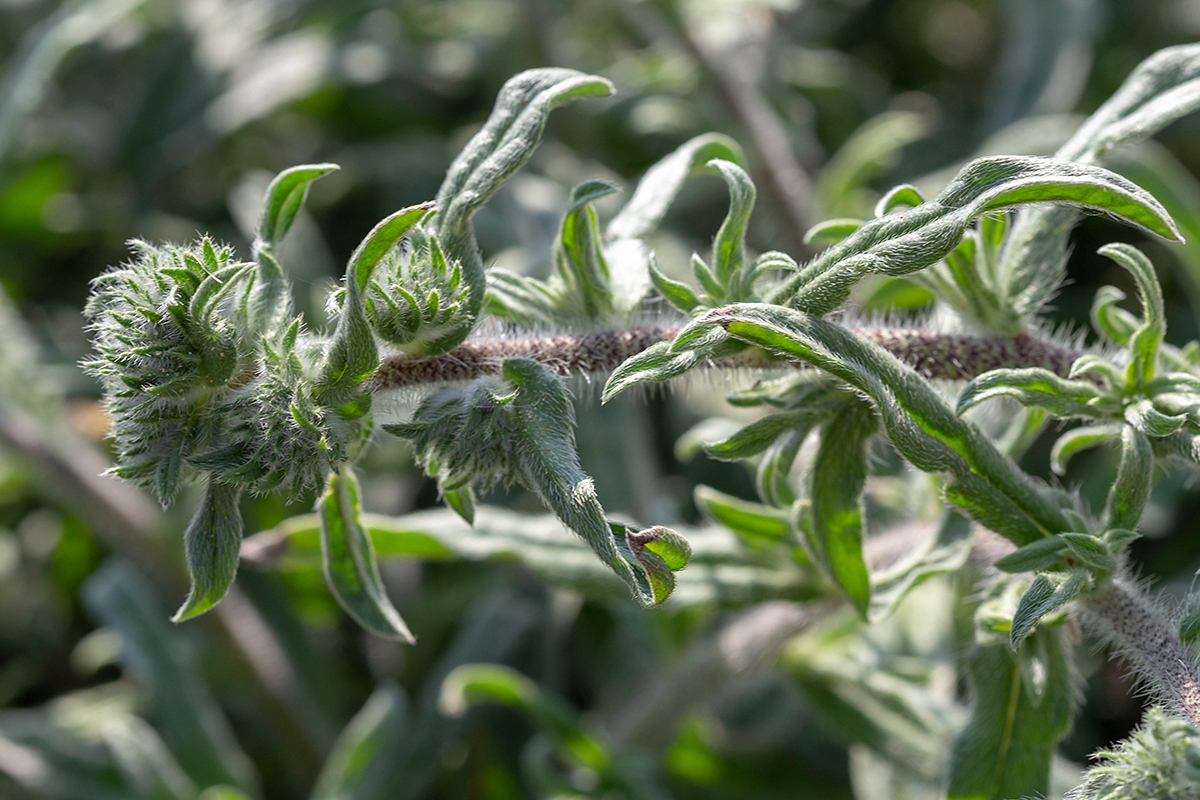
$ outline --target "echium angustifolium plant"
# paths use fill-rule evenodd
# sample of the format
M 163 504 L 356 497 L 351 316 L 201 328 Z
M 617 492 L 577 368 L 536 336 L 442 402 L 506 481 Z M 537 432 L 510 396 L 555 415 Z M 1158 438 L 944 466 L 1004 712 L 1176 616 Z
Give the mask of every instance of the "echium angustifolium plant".
M 330 335 L 311 334 L 293 312 L 277 251 L 312 182 L 334 167 L 318 164 L 285 171 L 269 187 L 251 263 L 207 241 L 186 248 L 137 244 L 137 259 L 100 277 L 89 306 L 119 459 L 114 471 L 171 500 L 183 479 L 200 478 L 206 493 L 184 539 L 193 588 L 177 620 L 201 613 L 220 599 L 234 578 L 242 529 L 237 503 L 240 493 L 325 487 L 318 506 L 325 573 L 336 598 L 369 631 L 408 636 L 383 591 L 352 466 L 373 432 L 372 399 L 400 389 L 422 392 L 410 419 L 381 427 L 412 442 L 420 462 L 458 515 L 473 520 L 476 491 L 502 480 L 530 489 L 648 605 L 663 601 L 690 555 L 686 541 L 660 525 L 641 529 L 607 519 L 575 450 L 572 400 L 565 376 L 610 372 L 603 400 L 639 383 L 669 381 L 697 368 L 758 368 L 780 373 L 729 398 L 770 412 L 706 450 L 724 460 L 757 459 L 758 505 L 706 494 L 701 501 L 796 545 L 790 552 L 823 571 L 860 617 L 880 620 L 917 582 L 962 567 L 978 528 L 1009 540 L 978 596 L 973 643 L 964 661 L 975 699 L 949 759 L 949 797 L 1000 798 L 1045 794 L 1053 751 L 1070 726 L 1076 697 L 1068 613 L 1120 646 L 1167 709 L 1080 786 L 1080 797 L 1110 797 L 1116 779 L 1152 797 L 1155 758 L 1191 781 L 1200 696 L 1196 659 L 1200 606 L 1172 622 L 1130 578 L 1126 563 L 1159 461 L 1200 462 L 1200 347 L 1166 345 L 1161 290 L 1149 259 L 1129 245 L 1110 245 L 1101 251 L 1131 272 L 1140 290 L 1141 315 L 1120 309 L 1115 288 L 1099 293 L 1092 318 L 1106 349 L 1087 353 L 1043 339 L 1036 316 L 1061 280 L 1069 225 L 1081 211 L 1107 214 L 1167 240 L 1180 238 L 1167 212 L 1149 193 L 1099 165 L 1113 147 L 1145 137 L 1200 105 L 1200 46 L 1173 48 L 1150 58 L 1053 158 L 1005 156 L 972 160 L 932 199 L 905 185 L 885 194 L 870 220 L 833 220 L 815 227 L 807 239 L 830 246 L 803 265 L 779 252 L 751 256 L 744 241 L 756 194 L 735 144 L 717 136 L 697 137 L 650 170 L 621 212 L 603 228 L 591 203 L 614 189 L 597 180 L 576 187 L 560 228 L 547 281 L 484 268 L 471 228 L 471 215 L 531 156 L 551 108 L 572 98 L 610 93 L 608 81 L 561 68 L 524 72 L 506 83 L 491 117 L 452 165 L 435 201 L 399 211 L 376 226 L 350 258 L 344 285 L 329 304 L 337 323 Z M 916 469 L 935 476 L 947 506 L 941 524 L 902 569 L 873 574 L 863 553 L 868 462 L 880 436 Z M 688 175 L 704 167 L 718 173 L 728 186 L 731 206 L 707 259 L 692 258 L 694 285 L 665 275 L 643 245 Z M 830 318 L 870 274 L 919 280 L 962 319 L 966 333 L 850 328 Z M 1103 509 L 1087 509 L 1076 495 L 1022 472 L 1014 460 L 1052 418 L 1085 420 L 1059 438 L 1053 452 L 1056 470 L 1081 449 L 1111 443 L 1121 451 L 1118 472 Z M 533 328 L 574 324 L 573 334 L 495 339 L 470 336 L 487 316 Z M 1028 407 L 995 436 L 966 412 L 999 395 Z M 680 322 L 650 327 L 635 322 L 651 288 L 677 310 Z M 968 380 L 953 408 L 932 379 Z

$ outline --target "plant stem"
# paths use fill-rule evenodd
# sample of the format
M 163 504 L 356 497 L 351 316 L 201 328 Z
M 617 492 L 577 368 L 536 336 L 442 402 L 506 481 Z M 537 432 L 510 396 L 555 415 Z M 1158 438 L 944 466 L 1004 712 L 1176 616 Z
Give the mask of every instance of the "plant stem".
M 1123 654 L 1133 663 L 1139 676 L 1150 686 L 1165 695 L 1165 699 L 1195 727 L 1200 728 L 1200 673 L 1190 652 L 1180 639 L 1176 629 L 1128 580 L 1117 578 L 1083 602 L 1090 621 L 1103 631 L 1123 650 Z
M 428 358 L 396 353 L 385 357 L 370 381 L 374 392 L 465 381 L 499 373 L 503 359 L 519 357 L 535 359 L 557 374 L 565 376 L 592 376 L 610 372 L 630 357 L 659 342 L 672 340 L 681 328 L 674 326 L 649 326 L 624 330 L 469 341 L 444 354 Z M 996 368 L 1043 367 L 1065 377 L 1079 351 L 1024 334 L 1016 337 L 991 337 L 936 333 L 907 329 L 851 328 L 856 333 L 887 350 L 928 379 L 968 380 Z M 712 362 L 712 367 L 798 367 L 802 365 L 770 360 L 752 350 L 726 362 Z

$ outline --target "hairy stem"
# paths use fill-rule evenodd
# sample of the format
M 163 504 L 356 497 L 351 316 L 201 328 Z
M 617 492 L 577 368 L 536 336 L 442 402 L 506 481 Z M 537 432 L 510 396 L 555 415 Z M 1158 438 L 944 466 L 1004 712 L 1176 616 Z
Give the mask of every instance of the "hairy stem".
M 1126 579 L 1114 579 L 1105 588 L 1083 601 L 1089 621 L 1106 634 L 1120 647 L 1146 684 L 1163 694 L 1165 699 L 1195 727 L 1200 727 L 1200 673 L 1190 653 L 1179 637 L 1176 628 Z
M 652 326 L 624 330 L 469 341 L 442 355 L 427 358 L 397 353 L 385 357 L 370 381 L 375 392 L 470 380 L 499 372 L 503 359 L 519 357 L 535 359 L 554 372 L 564 376 L 589 376 L 610 372 L 628 358 L 657 343 L 672 340 L 681 328 L 673 326 Z M 1065 377 L 1080 352 L 1024 334 L 1016 337 L 989 337 L 938 333 L 907 329 L 852 328 L 856 333 L 883 347 L 928 379 L 969 379 L 997 368 L 1043 367 Z M 712 362 L 711 367 L 800 367 L 795 363 L 770 361 L 752 351 L 725 362 Z

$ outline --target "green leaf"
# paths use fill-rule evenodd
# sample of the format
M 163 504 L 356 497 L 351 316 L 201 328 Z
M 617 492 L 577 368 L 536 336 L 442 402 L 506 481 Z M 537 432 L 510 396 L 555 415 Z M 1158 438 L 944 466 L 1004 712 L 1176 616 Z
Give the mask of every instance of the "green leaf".
M 1069 532 L 1058 535 L 1064 542 L 1069 553 L 1077 562 L 1089 570 L 1097 577 L 1104 577 L 1112 574 L 1116 566 L 1115 560 L 1109 551 L 1103 539 L 1089 533 L 1077 533 Z
M 111 559 L 91 575 L 82 588 L 82 598 L 91 615 L 101 624 L 115 630 L 121 638 L 121 661 L 139 682 L 148 687 L 148 711 L 155 720 L 158 733 L 190 779 L 202 786 L 228 783 L 257 795 L 259 779 L 253 763 L 240 746 L 226 717 L 205 682 L 197 656 L 181 629 L 168 624 L 160 602 L 145 577 L 126 562 Z
M 789 541 L 792 535 L 788 511 L 740 499 L 700 484 L 694 491 L 694 498 L 697 506 L 705 516 L 735 532 L 743 542 L 752 547 L 763 547 Z
M 210 478 L 200 507 L 189 524 L 184 535 L 185 555 L 192 587 L 185 602 L 172 618 L 173 622 L 181 622 L 206 612 L 226 594 L 233 582 L 237 572 L 239 552 L 243 536 L 243 523 L 238 504 L 242 489 Z
M 709 133 L 695 137 L 682 145 L 645 172 L 629 201 L 607 226 L 606 237 L 610 242 L 626 239 L 644 239 L 656 230 L 688 177 L 703 171 L 713 171 L 710 162 L 718 159 L 744 166 L 745 157 L 736 141 L 721 134 Z
M 791 470 L 808 433 L 808 429 L 795 428 L 785 432 L 767 447 L 759 461 L 755 476 L 755 485 L 757 493 L 762 501 L 778 507 L 789 507 L 797 500 L 790 479 Z
M 576 711 L 559 698 L 547 694 L 534 682 L 509 667 L 491 664 L 467 664 L 454 669 L 444 680 L 439 705 L 443 713 L 452 716 L 463 716 L 469 708 L 482 703 L 496 703 L 512 707 L 525 713 L 538 728 L 550 736 L 562 756 L 572 762 L 602 773 L 608 769 L 611 759 L 606 745 L 581 725 Z
M 470 562 L 493 561 L 497 566 L 520 564 L 551 585 L 564 587 L 595 597 L 617 600 L 628 598 L 628 586 L 603 564 L 581 538 L 564 535 L 562 522 L 550 514 L 522 514 L 503 509 L 479 505 L 472 526 L 448 509 L 432 509 L 394 518 L 368 514 L 362 518 L 379 558 L 416 558 L 435 561 L 462 560 Z M 676 574 L 676 588 L 666 604 L 673 608 L 732 606 L 774 598 L 800 599 L 812 595 L 812 576 L 792 559 L 780 559 L 776 549 L 749 549 L 729 530 L 716 526 L 682 529 L 694 552 L 687 568 Z M 313 571 L 321 569 L 319 522 L 316 514 L 294 516 L 273 529 L 248 537 L 242 556 L 259 568 L 275 568 L 288 571 Z
M 1121 243 L 1113 243 L 1100 248 L 1099 254 L 1110 258 L 1130 271 L 1138 284 L 1143 306 L 1142 324 L 1133 334 L 1131 344 L 1131 360 L 1127 370 L 1127 383 L 1132 387 L 1139 386 L 1155 377 L 1158 364 L 1158 351 L 1166 333 L 1166 322 L 1162 291 L 1152 264 L 1146 256 L 1134 247 Z
M 451 165 L 436 197 L 437 216 L 432 220 L 432 227 L 450 260 L 460 264 L 469 293 L 469 313 L 474 318 L 482 309 L 486 292 L 485 270 L 471 226 L 471 217 L 531 156 L 540 140 L 550 111 L 565 102 L 581 97 L 610 95 L 615 89 L 606 79 L 563 68 L 544 68 L 525 71 L 509 79 L 502 87 L 490 117 Z M 458 341 L 443 342 L 443 352 L 452 348 L 467 336 L 464 331 Z
M 652 284 L 669 303 L 683 313 L 689 314 L 700 305 L 700 301 L 693 290 L 686 284 L 669 278 L 658 269 L 656 257 L 652 253 L 649 257 L 648 269 Z
M 104 726 L 102 733 L 104 741 L 126 785 L 136 797 L 154 800 L 193 800 L 197 793 L 196 786 L 179 765 L 153 727 L 139 718 L 131 716 L 121 716 L 109 720 Z
M 558 312 L 557 305 L 558 299 L 552 289 L 544 282 L 513 273 L 501 268 L 494 268 L 487 273 L 488 287 L 486 313 L 522 324 L 530 325 L 555 319 Z
M 862 551 L 864 524 L 861 496 L 865 485 L 869 439 L 877 429 L 876 419 L 869 405 L 861 400 L 853 399 L 845 403 L 842 409 L 822 427 L 820 445 L 809 473 L 812 524 L 805 537 L 815 561 L 825 567 L 838 585 L 846 594 L 860 615 L 866 616 L 870 604 L 871 588 L 869 575 Z
M 1060 625 L 1041 628 L 1016 654 L 1004 643 L 974 643 L 967 657 L 967 669 L 973 696 L 969 719 L 955 741 L 951 755 L 948 800 L 1007 800 L 1048 795 L 1051 760 L 1058 744 L 1070 728 L 1073 708 L 1072 666 L 1068 656 L 1069 642 Z M 1026 683 L 1025 675 L 1032 673 L 1042 675 L 1043 688 L 1035 694 Z M 1022 663 L 1036 657 L 1037 669 L 1022 669 Z
M 818 223 L 807 231 L 803 240 L 805 244 L 835 244 L 847 238 L 864 225 L 865 221 L 860 219 L 846 218 L 835 218 Z
M 843 389 L 815 384 L 810 390 L 799 397 L 798 408 L 776 412 L 748 424 L 724 440 L 703 444 L 704 451 L 711 457 L 726 461 L 733 461 L 751 457 L 763 452 L 784 433 L 794 430 L 806 433 L 815 425 L 825 420 L 832 412 L 829 407 L 829 401 L 845 394 Z
M 660 603 L 670 570 L 664 575 L 652 574 L 661 567 L 653 550 L 641 558 L 643 532 L 612 529 L 605 517 L 592 482 L 580 466 L 574 438 L 574 408 L 565 382 L 535 360 L 513 357 L 502 362 L 500 380 L 486 378 L 462 388 L 451 388 L 432 395 L 419 406 L 412 423 L 384 425 L 386 431 L 412 440 L 420 461 L 437 477 L 444 491 L 470 485 L 489 486 L 499 480 L 518 482 L 529 489 L 573 531 L 582 537 L 612 570 L 625 581 L 644 605 Z M 662 529 L 661 538 L 668 539 L 671 533 Z
M 1186 414 L 1171 415 L 1159 411 L 1150 399 L 1142 399 L 1129 404 L 1124 408 L 1124 418 L 1133 427 L 1149 436 L 1156 437 L 1166 437 L 1177 432 L 1187 422 L 1188 418 Z
M 1147 138 L 1172 122 L 1200 108 L 1200 46 L 1186 45 L 1161 50 L 1142 62 L 1130 75 L 1119 90 L 1091 116 L 1056 154 L 1057 158 L 1087 163 L 1101 163 L 1115 147 Z M 1078 217 L 1071 208 L 1036 209 L 1025 209 L 1016 217 L 1001 263 L 1001 272 L 1005 279 L 1006 294 L 1018 314 L 1033 314 L 1050 299 L 1065 273 L 1065 260 L 1069 233 Z
M 325 491 L 318 504 L 323 568 L 327 583 L 341 607 L 364 628 L 377 636 L 401 639 L 413 644 L 415 639 L 387 597 L 379 571 L 372 542 L 362 525 L 359 486 L 351 467 L 344 467 L 330 475 Z
M 458 489 L 446 489 L 441 492 L 443 499 L 450 508 L 469 524 L 474 523 L 475 503 L 474 493 L 469 485 Z
M 1172 240 L 1179 237 L 1168 214 L 1150 195 L 1122 177 L 1100 168 L 1038 157 L 1001 156 L 977 159 L 966 166 L 935 198 L 910 211 L 869 221 L 843 241 L 824 251 L 772 294 L 769 300 L 818 315 L 827 313 L 845 302 L 853 285 L 865 274 L 907 275 L 936 263 L 955 250 L 973 219 L 983 214 L 1029 203 L 1059 203 L 1120 217 L 1129 223 Z
M 1093 383 L 1087 381 L 1064 379 L 1049 370 L 1041 368 L 1024 368 L 1020 369 L 999 369 L 988 372 L 971 381 L 959 394 L 956 411 L 960 415 L 987 399 L 1002 396 L 1012 397 L 1023 405 L 1040 407 L 1059 417 L 1097 417 L 1112 410 Z
M 1136 317 L 1115 305 L 1126 298 L 1124 293 L 1112 286 L 1103 286 L 1096 292 L 1090 314 L 1092 323 L 1096 330 L 1111 341 L 1119 345 L 1127 345 L 1138 328 L 1138 321 Z
M 384 684 L 374 691 L 361 709 L 341 732 L 323 766 L 311 796 L 311 800 L 382 800 L 394 791 L 387 763 L 411 741 L 414 721 L 408 701 L 402 690 L 392 684 Z
M 432 210 L 432 204 L 425 203 L 400 210 L 378 223 L 353 252 L 347 267 L 345 300 L 315 388 L 315 395 L 319 402 L 334 406 L 347 402 L 378 366 L 378 352 L 374 335 L 365 314 L 365 295 L 373 270 L 401 239 Z
M 1122 450 L 1117 475 L 1108 493 L 1105 512 L 1105 527 L 1136 530 L 1152 491 L 1155 459 L 1151 444 L 1146 435 L 1130 426 L 1124 426 L 1121 435 Z
M 1013 649 L 1017 648 L 1032 632 L 1041 620 L 1073 600 L 1090 586 L 1090 578 L 1085 570 L 1074 570 L 1067 573 L 1039 573 L 1023 595 L 1014 614 L 1010 634 L 1010 639 Z
M 562 282 L 562 298 L 560 302 L 573 319 L 584 318 L 593 322 L 605 320 L 612 315 L 614 308 L 609 270 L 602 251 L 602 242 L 595 212 L 590 203 L 620 190 L 608 181 L 591 180 L 578 185 L 572 192 L 569 206 L 561 223 L 555 251 L 555 264 L 556 274 Z
M 1060 534 L 1035 541 L 1021 547 L 1011 553 L 996 560 L 993 565 L 1002 572 L 1011 573 L 1033 572 L 1050 568 L 1060 562 L 1067 543 Z
M 634 311 L 649 290 L 652 276 L 647 270 L 651 256 L 644 241 L 658 229 L 669 208 L 689 176 L 713 170 L 706 165 L 714 159 L 721 159 L 742 165 L 746 162 L 741 148 L 734 140 L 720 134 L 704 134 L 687 141 L 644 173 L 628 202 L 609 223 L 605 232 L 604 254 L 609 266 L 615 305 L 621 311 L 627 314 Z
M 954 510 L 947 510 L 928 536 L 897 561 L 871 576 L 871 597 L 867 617 L 872 623 L 886 618 L 909 592 L 931 577 L 956 571 L 964 565 L 971 552 L 973 526 L 968 518 Z
M 885 216 L 899 209 L 914 208 L 925 202 L 924 198 L 916 187 L 908 184 L 901 184 L 891 189 L 882 196 L 876 205 L 874 211 L 875 218 Z
M 255 246 L 256 255 L 262 247 L 276 248 L 288 232 L 307 195 L 312 182 L 341 168 L 337 164 L 325 163 L 291 167 L 279 173 L 271 182 L 266 191 L 259 218 Z
M 289 285 L 279 261 L 278 246 L 286 235 L 304 202 L 311 182 L 338 169 L 336 164 L 317 164 L 292 167 L 278 174 L 268 186 L 261 208 L 253 251 L 256 268 L 253 283 L 239 310 L 239 320 L 248 335 L 264 334 L 277 325 L 286 312 L 290 298 Z
M 863 212 L 871 206 L 863 197 L 865 184 L 890 169 L 899 159 L 901 150 L 909 144 L 924 137 L 929 126 L 922 116 L 912 112 L 896 111 L 880 114 L 861 126 L 830 160 L 822 172 L 817 189 L 821 208 L 827 216 L 842 216 Z
M 1090 374 L 1097 375 L 1110 387 L 1124 387 L 1125 376 L 1117 366 L 1107 359 L 1096 354 L 1084 353 L 1073 362 L 1067 378 L 1073 379 Z
M 607 380 L 601 396 L 602 402 L 607 402 L 627 388 L 641 382 L 662 382 L 683 375 L 709 358 L 714 359 L 733 354 L 744 349 L 739 343 L 730 341 L 718 332 L 709 332 L 701 343 L 694 343 L 690 349 L 675 349 L 672 342 L 659 342 L 626 360 L 614 370 Z M 712 345 L 704 354 L 700 346 L 707 343 Z
M 717 159 L 710 162 L 709 166 L 718 170 L 725 181 L 730 195 L 729 210 L 713 241 L 713 270 L 716 279 L 728 292 L 715 300 L 724 302 L 748 299 L 752 286 L 746 284 L 745 268 L 746 264 L 745 240 L 746 228 L 754 207 L 756 192 L 754 185 L 748 174 L 740 167 L 732 162 Z
M 918 468 L 928 472 L 951 471 L 956 479 L 950 499 L 963 502 L 982 522 L 1020 545 L 1067 529 L 1058 500 L 1001 453 L 983 432 L 954 413 L 927 382 L 892 355 L 853 332 L 803 312 L 762 304 L 740 304 L 713 311 L 683 330 L 671 347 L 695 347 L 687 353 L 698 361 L 706 355 L 701 345 L 717 340 L 705 338 L 704 326 L 718 326 L 734 337 L 787 358 L 808 362 L 843 380 L 873 399 L 893 446 Z

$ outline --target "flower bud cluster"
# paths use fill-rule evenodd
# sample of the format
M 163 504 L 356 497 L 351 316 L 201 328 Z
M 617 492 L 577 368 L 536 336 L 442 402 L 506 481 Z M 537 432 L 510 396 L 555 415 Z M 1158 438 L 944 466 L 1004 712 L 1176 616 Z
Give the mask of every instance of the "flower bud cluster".
M 254 265 L 234 262 L 231 250 L 205 239 L 191 246 L 157 246 L 134 241 L 135 259 L 98 277 L 86 311 L 95 333 L 97 357 L 86 366 L 103 384 L 106 408 L 112 421 L 117 463 L 111 472 L 154 491 L 164 506 L 173 499 L 183 478 L 206 471 L 218 480 L 260 493 L 282 488 L 294 495 L 319 488 L 333 463 L 344 461 L 351 444 L 362 440 L 370 420 L 344 418 L 315 402 L 311 379 L 322 354 L 320 341 L 302 334 L 298 319 L 260 336 L 239 325 L 239 310 L 253 293 Z
M 366 293 L 365 304 L 366 316 L 376 336 L 406 352 L 421 354 L 427 352 L 439 340 L 464 338 L 476 321 L 469 311 L 469 288 L 463 279 L 461 265 L 447 258 L 435 235 L 416 227 L 405 242 L 392 249 L 376 269 Z

